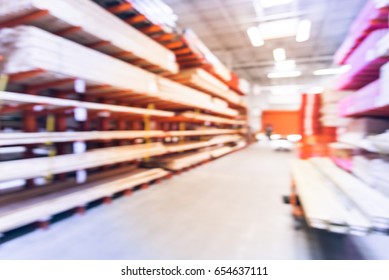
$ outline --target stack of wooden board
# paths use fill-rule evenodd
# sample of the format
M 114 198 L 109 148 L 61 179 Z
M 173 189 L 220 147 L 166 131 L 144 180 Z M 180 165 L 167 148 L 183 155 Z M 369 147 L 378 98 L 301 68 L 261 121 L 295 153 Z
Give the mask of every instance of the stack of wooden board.
M 210 151 L 210 154 L 212 158 L 218 158 L 230 153 L 234 151 L 233 147 L 225 146 L 224 147 L 216 148 Z
M 43 15 L 27 22 L 29 24 L 54 33 L 58 33 L 69 39 L 85 45 L 93 46 L 97 49 L 101 51 L 146 68 L 151 65 L 158 66 L 160 70 L 163 70 L 170 73 L 177 73 L 178 67 L 175 61 L 174 53 L 119 19 L 98 5 L 89 0 L 50 1 L 42 0 L 22 0 L 18 1 L 6 0 L 0 0 L 0 17 L 5 24 L 8 21 L 40 12 Z M 74 32 L 69 32 L 73 28 Z
M 175 171 L 183 169 L 205 161 L 210 159 L 211 157 L 210 153 L 207 151 L 195 151 L 197 152 L 192 152 L 181 154 L 166 156 L 162 157 L 157 160 L 156 164 L 161 167 L 170 170 L 175 170 Z
M 244 106 L 243 98 L 235 92 L 229 89 L 229 87 L 224 83 L 206 71 L 200 68 L 193 68 L 181 71 L 176 75 L 172 76 L 172 79 L 176 81 L 197 89 L 201 90 L 210 94 L 216 97 L 221 98 L 235 105 Z
M 0 47 L 0 54 L 4 56 L 5 60 L 2 65 L 1 69 L 3 73 L 10 74 L 24 72 L 39 69 L 43 69 L 49 72 L 52 72 L 54 77 L 62 78 L 69 77 L 75 77 L 81 79 L 93 85 L 109 85 L 118 89 L 147 93 L 151 91 L 157 91 L 155 75 L 127 63 L 98 52 L 42 30 L 35 27 L 23 26 L 12 28 L 0 29 L 0 39 L 3 43 Z
M 241 141 L 242 137 L 238 135 L 231 135 L 229 136 L 218 136 L 206 141 L 191 142 L 180 144 L 176 144 L 166 145 L 166 148 L 169 153 L 174 153 L 179 152 L 196 149 L 222 144 L 227 143 Z
M 16 228 L 36 222 L 48 222 L 54 215 L 79 207 L 84 207 L 89 203 L 102 198 L 111 197 L 117 193 L 131 189 L 137 186 L 166 176 L 170 173 L 161 169 L 138 169 L 126 174 L 101 181 L 101 183 L 97 182 L 77 187 L 70 190 L 55 193 L 51 195 L 41 197 L 32 201 L 25 201 L 23 206 L 2 213 L 0 220 L 0 235 L 6 232 Z
M 155 75 L 146 71 L 119 60 L 77 44 L 34 27 L 21 26 L 16 28 L 0 30 L 0 39 L 4 44 L 0 46 L 0 55 L 4 56 L 5 60 L 0 66 L 0 70 L 7 74 L 13 74 L 40 69 L 47 70 L 43 75 L 45 80 L 40 83 L 50 80 L 60 80 L 66 78 L 76 78 L 84 80 L 89 85 L 107 85 L 116 91 L 121 91 L 130 97 L 135 92 L 145 97 L 147 96 L 155 98 L 156 102 L 163 101 L 175 105 L 168 107 L 177 108 L 177 104 L 183 108 L 197 108 L 228 116 L 237 116 L 238 112 L 214 101 L 209 95 Z M 35 78 L 33 83 L 37 83 Z M 146 104 L 151 102 L 147 100 Z
M 218 123 L 236 125 L 245 125 L 247 122 L 244 120 L 230 119 L 213 116 L 204 114 L 200 114 L 195 112 L 185 112 L 179 115 L 190 120 L 202 121 L 205 122 Z
M 66 108 L 83 108 L 88 110 L 99 111 L 106 111 L 114 113 L 122 113 L 138 115 L 143 115 L 165 117 L 171 117 L 175 115 L 173 112 L 151 109 L 137 108 L 133 107 L 116 105 L 95 103 L 91 102 L 86 102 L 68 99 L 56 98 L 43 96 L 39 96 L 19 93 L 9 92 L 0 92 L 0 98 L 3 105 L 4 110 L 7 106 L 13 108 L 17 105 L 30 104 L 38 104 L 42 107 L 49 109 L 54 109 L 59 107 Z
M 209 95 L 165 78 L 161 77 L 157 78 L 158 88 L 158 94 L 162 94 L 166 96 L 172 96 L 172 100 L 179 100 L 179 103 L 186 104 L 194 107 L 208 110 L 212 112 L 217 113 L 228 116 L 236 116 L 239 114 L 238 111 L 228 108 L 228 105 L 224 102 L 220 102 L 219 99 L 213 98 Z
M 149 138 L 179 137 L 188 136 L 235 134 L 240 132 L 239 130 L 227 129 L 205 129 L 203 130 L 170 131 L 151 130 L 147 131 L 143 130 L 115 131 L 99 131 L 77 132 L 73 131 L 61 132 L 45 132 L 29 133 L 19 132 L 0 133 L 0 146 L 7 146 L 24 145 L 42 143 L 72 142 L 77 141 L 96 141 L 101 140 L 124 139 Z
M 377 230 L 387 231 L 389 228 L 389 199 L 379 192 L 359 180 L 351 174 L 338 167 L 328 158 L 312 158 L 310 161 L 330 180 L 344 193 L 369 220 L 373 228 Z
M 133 145 L 114 147 L 104 148 L 88 151 L 84 153 L 78 154 L 61 155 L 52 157 L 38 158 L 17 160 L 10 162 L 0 162 L 0 181 L 5 181 L 19 179 L 25 179 L 43 177 L 50 175 L 86 169 L 106 165 L 129 161 L 162 154 L 166 153 L 165 147 L 160 143 L 148 143 L 150 144 Z
M 371 227 L 369 220 L 361 212 L 355 205 L 351 203 L 343 196 L 339 193 L 329 180 L 324 177 L 311 163 L 305 160 L 295 160 L 292 164 L 292 171 L 293 177 L 299 198 L 304 210 L 304 214 L 308 223 L 311 227 L 344 234 L 348 233 L 358 235 L 364 235 L 368 233 Z
M 166 32 L 173 32 L 176 28 L 176 22 L 178 17 L 170 7 L 161 0 L 151 0 L 147 1 L 141 0 L 94 0 L 95 2 L 101 4 L 99 5 L 110 7 L 127 6 L 132 8 L 127 10 L 125 9 L 121 10 L 121 14 L 126 20 L 130 17 L 135 16 L 143 16 L 139 17 L 152 24 L 160 27 Z M 142 23 L 142 20 L 134 21 L 136 23 Z

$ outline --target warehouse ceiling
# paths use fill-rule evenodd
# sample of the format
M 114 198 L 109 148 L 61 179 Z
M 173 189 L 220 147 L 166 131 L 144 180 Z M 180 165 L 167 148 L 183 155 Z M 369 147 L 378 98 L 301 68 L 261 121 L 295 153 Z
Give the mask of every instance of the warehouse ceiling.
M 333 56 L 337 49 L 344 40 L 350 25 L 366 1 L 362 0 L 272 0 L 269 1 L 284 1 L 289 3 L 268 8 L 264 8 L 260 1 L 266 0 L 164 0 L 167 4 L 171 6 L 179 17 L 179 26 L 192 28 L 211 50 L 228 66 L 238 73 L 240 77 L 245 78 L 253 84 L 259 84 L 262 88 L 266 88 L 283 85 L 306 85 L 313 86 L 321 84 L 321 80 L 330 78 L 330 76 L 313 76 L 313 70 L 333 67 Z M 286 19 L 311 20 L 311 31 L 309 40 L 304 42 L 296 43 L 296 37 L 290 37 L 266 40 L 264 46 L 254 47 L 251 43 L 247 34 L 247 29 L 253 26 L 260 26 L 267 22 L 272 22 Z M 266 76 L 275 70 L 273 52 L 274 48 L 285 48 L 287 60 L 296 60 L 296 69 L 302 72 L 301 77 L 270 79 Z

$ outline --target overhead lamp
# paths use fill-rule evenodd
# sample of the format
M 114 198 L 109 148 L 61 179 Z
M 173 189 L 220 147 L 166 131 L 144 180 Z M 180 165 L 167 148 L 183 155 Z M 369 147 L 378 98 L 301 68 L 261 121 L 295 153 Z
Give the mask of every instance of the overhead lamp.
M 287 18 L 289 19 L 285 19 L 268 21 L 260 23 L 259 28 L 260 29 L 263 40 L 270 40 L 289 37 L 295 37 L 299 21 L 298 18 Z
M 264 45 L 264 41 L 261 34 L 260 30 L 255 26 L 253 26 L 247 29 L 247 33 L 249 37 L 251 43 L 254 47 L 258 47 Z
M 286 53 L 285 49 L 281 48 L 278 48 L 273 50 L 273 54 L 274 60 L 278 62 L 279 61 L 284 61 L 286 58 Z
M 302 75 L 301 71 L 291 71 L 287 72 L 276 72 L 270 73 L 267 75 L 269 79 L 276 78 L 282 78 L 297 77 Z
M 293 2 L 295 0 L 260 0 L 262 7 L 267 8 L 273 7 L 276 6 L 288 4 Z
M 301 20 L 298 24 L 296 37 L 296 41 L 299 42 L 304 42 L 308 40 L 309 40 L 310 36 L 311 26 L 311 21 L 309 20 Z
M 275 63 L 275 68 L 279 71 L 290 71 L 295 69 L 296 68 L 296 64 L 295 60 L 287 60 L 283 61 L 279 61 Z
M 349 65 L 344 65 L 344 66 L 336 68 L 334 68 L 320 69 L 313 72 L 313 74 L 317 76 L 326 75 L 335 75 L 344 73 L 348 72 L 351 68 L 351 66 Z

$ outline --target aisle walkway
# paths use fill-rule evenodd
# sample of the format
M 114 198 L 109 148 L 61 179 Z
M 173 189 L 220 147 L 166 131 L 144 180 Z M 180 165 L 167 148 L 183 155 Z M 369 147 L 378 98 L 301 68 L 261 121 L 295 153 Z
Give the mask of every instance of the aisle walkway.
M 132 197 L 115 200 L 112 205 L 98 207 L 88 211 L 84 217 L 73 217 L 55 224 L 48 231 L 37 231 L 4 244 L 0 248 L 0 259 L 309 259 L 334 258 L 338 259 L 389 258 L 389 236 L 376 236 L 372 238 L 343 238 L 329 234 L 295 229 L 293 220 L 290 215 L 290 207 L 281 203 L 281 196 L 288 192 L 290 179 L 288 165 L 288 160 L 294 156 L 288 153 L 277 153 L 259 145 L 254 145 L 249 148 L 190 171 L 146 190 L 137 192 Z

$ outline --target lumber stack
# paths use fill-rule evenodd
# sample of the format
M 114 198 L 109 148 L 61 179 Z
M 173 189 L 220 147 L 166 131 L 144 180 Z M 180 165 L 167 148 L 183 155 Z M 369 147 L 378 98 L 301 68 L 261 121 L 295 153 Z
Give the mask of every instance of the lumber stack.
M 202 162 L 209 160 L 211 157 L 210 153 L 207 151 L 194 151 L 196 152 L 192 152 L 181 154 L 166 156 L 162 157 L 157 160 L 156 164 L 161 167 L 168 170 L 178 171 L 189 167 L 199 163 Z
M 210 154 L 212 158 L 218 158 L 230 153 L 234 151 L 234 149 L 233 147 L 225 146 L 224 147 L 216 148 L 210 151 Z
M 166 148 L 169 153 L 174 153 L 179 152 L 196 149 L 212 146 L 225 143 L 236 142 L 241 141 L 242 137 L 238 135 L 232 135 L 228 136 L 220 136 L 214 137 L 207 141 L 203 141 L 191 142 L 180 144 L 176 144 L 166 145 Z
M 339 109 L 338 105 L 339 101 L 349 96 L 352 92 L 348 91 L 339 91 L 327 88 L 323 92 L 321 95 L 322 98 L 321 117 L 320 119 L 323 126 L 328 127 L 339 127 L 343 126 L 347 124 L 348 120 L 339 116 Z
M 84 207 L 89 203 L 102 198 L 112 197 L 114 194 L 131 189 L 136 186 L 167 176 L 169 173 L 161 169 L 137 169 L 125 175 L 112 178 L 112 180 L 78 187 L 71 191 L 61 192 L 56 193 L 55 196 L 44 197 L 38 202 L 36 201 L 32 203 L 26 202 L 26 206 L 17 208 L 3 213 L 0 222 L 0 235 L 5 232 L 26 225 L 36 222 L 45 222 L 49 221 L 51 217 L 62 212 L 80 207 Z
M 234 91 L 230 90 L 228 86 L 224 83 L 206 71 L 200 68 L 193 68 L 180 71 L 179 73 L 171 77 L 174 80 L 181 83 L 197 89 L 201 90 L 221 99 L 225 100 L 234 105 L 243 106 L 244 108 L 244 103 L 242 97 Z
M 53 74 L 53 78 L 62 79 L 66 77 L 75 77 L 84 80 L 89 84 L 94 85 L 109 85 L 117 89 L 148 93 L 148 92 L 157 90 L 155 75 L 127 63 L 98 52 L 42 30 L 35 27 L 23 26 L 12 28 L 0 29 L 0 39 L 3 43 L 0 48 L 0 54 L 4 56 L 5 60 L 1 67 L 1 71 L 7 74 L 11 74 L 29 71 L 39 69 L 43 69 Z
M 330 231 L 331 232 L 346 234 L 347 233 L 358 235 L 366 235 L 369 231 L 371 227 L 369 220 L 365 216 L 356 206 L 346 201 L 342 195 L 337 192 L 335 187 L 309 162 L 305 160 L 295 160 L 292 164 L 292 172 L 298 195 L 304 209 L 304 214 L 308 223 L 311 227 Z
M 379 192 L 356 178 L 352 175 L 336 166 L 330 159 L 324 158 L 312 158 L 310 161 L 338 187 L 361 211 L 369 220 L 375 229 L 384 231 L 389 229 L 389 199 Z
M 99 131 L 77 132 L 73 131 L 61 132 L 39 132 L 35 133 L 13 132 L 0 134 L 0 146 L 23 145 L 46 143 L 74 142 L 79 141 L 96 141 L 118 139 L 154 138 L 176 137 L 193 136 L 212 135 L 235 134 L 240 132 L 239 130 L 225 129 L 205 129 L 203 130 L 170 131 L 148 130 L 110 131 Z
M 157 78 L 158 90 L 158 94 L 162 94 L 166 96 L 171 96 L 173 100 L 177 100 L 180 104 L 187 104 L 196 108 L 200 108 L 224 115 L 229 116 L 236 116 L 239 114 L 236 110 L 228 108 L 228 104 L 227 104 L 219 99 L 213 98 L 209 95 L 199 91 L 162 77 Z
M 122 113 L 136 115 L 145 115 L 163 117 L 171 117 L 176 115 L 172 112 L 152 109 L 136 108 L 135 107 L 96 103 L 92 102 L 87 102 L 68 99 L 57 98 L 42 96 L 38 96 L 26 94 L 11 92 L 0 92 L 0 97 L 2 101 L 3 105 L 10 105 L 10 107 L 15 107 L 16 104 L 20 105 L 31 104 L 38 104 L 41 106 L 46 107 L 46 109 L 54 109 L 59 107 L 66 108 L 82 108 L 93 111 L 102 111 L 116 113 Z
M 176 73 L 178 69 L 173 52 L 167 49 L 129 25 L 128 25 L 95 3 L 89 0 L 54 1 L 38 0 L 22 0 L 20 1 L 0 0 L 0 17 L 5 25 L 7 21 L 34 14 L 42 13 L 42 15 L 27 23 L 53 33 L 58 33 L 69 39 L 82 44 L 94 47 L 98 50 L 110 55 L 114 56 L 147 69 L 150 65 L 157 66 L 159 70 L 171 73 Z M 73 28 L 74 32 L 69 32 Z
M 177 16 L 171 8 L 161 0 L 153 0 L 149 1 L 135 0 L 93 0 L 103 6 L 108 7 L 112 7 L 119 6 L 123 7 L 128 6 L 128 9 L 121 9 L 119 13 L 126 19 L 131 18 L 135 16 L 142 16 L 142 20 L 134 20 L 134 24 L 138 24 L 144 22 L 161 27 L 165 32 L 173 32 L 176 28 L 176 22 L 178 18 Z
M 243 125 L 247 122 L 243 120 L 231 119 L 230 119 L 214 116 L 204 114 L 200 114 L 195 112 L 189 112 L 184 112 L 179 115 L 190 120 L 200 121 L 207 122 L 218 123 L 236 125 Z
M 16 28 L 0 30 L 0 40 L 5 43 L 0 48 L 0 54 L 6 58 L 0 70 L 7 74 L 13 74 L 40 69 L 46 70 L 46 79 L 57 80 L 76 77 L 85 81 L 90 85 L 109 85 L 113 91 L 122 91 L 130 97 L 135 92 L 142 95 L 155 98 L 156 102 L 161 101 L 176 104 L 167 107 L 172 108 L 177 108 L 177 104 L 184 108 L 197 108 L 228 116 L 237 116 L 238 112 L 215 100 L 209 95 L 179 84 L 175 82 L 158 76 L 124 62 L 49 33 L 34 27 L 21 26 Z
M 160 143 L 151 143 L 147 144 L 122 146 L 116 147 L 102 148 L 85 152 L 86 153 L 77 154 L 61 155 L 52 157 L 25 159 L 12 161 L 12 165 L 10 162 L 0 162 L 0 181 L 6 181 L 18 179 L 25 179 L 50 176 L 48 175 L 63 173 L 80 170 L 134 160 L 159 155 L 166 153 L 165 147 Z

